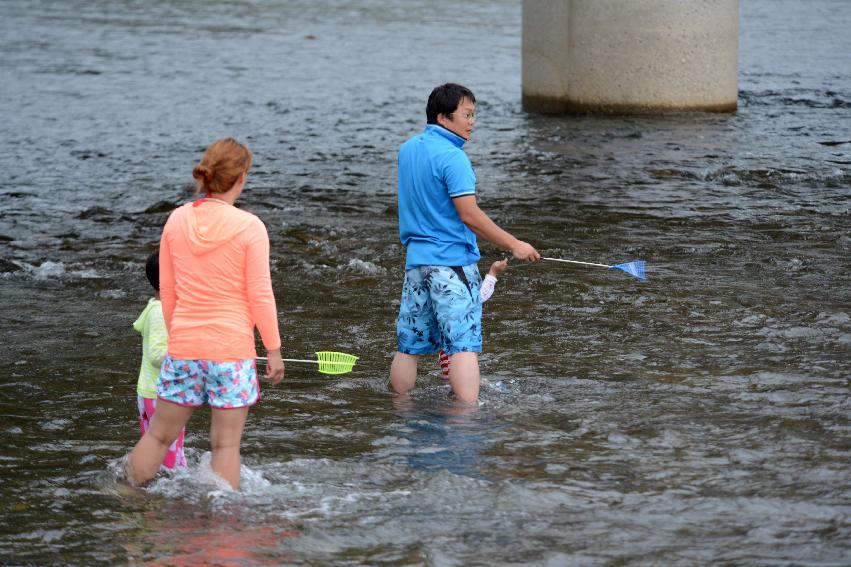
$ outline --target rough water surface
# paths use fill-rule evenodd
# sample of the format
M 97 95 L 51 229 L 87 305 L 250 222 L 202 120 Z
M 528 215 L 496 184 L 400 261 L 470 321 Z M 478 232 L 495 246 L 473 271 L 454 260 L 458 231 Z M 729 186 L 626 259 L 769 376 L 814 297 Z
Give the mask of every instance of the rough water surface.
M 520 2 L 468 2 L 163 2 L 9 0 L 0 4 L 0 290 L 0 518 L 0 564 L 70 564 L 415 565 L 846 565 L 851 563 L 851 435 L 848 367 L 851 360 L 851 199 L 851 8 L 841 0 L 742 2 L 739 111 L 732 115 L 695 114 L 654 117 L 542 117 L 520 109 Z M 209 471 L 208 412 L 198 412 L 188 427 L 189 471 L 163 476 L 145 491 L 129 491 L 113 480 L 118 462 L 137 439 L 135 381 L 141 345 L 131 326 L 150 293 L 142 267 L 170 210 L 191 197 L 191 170 L 210 140 L 234 134 L 256 153 L 242 207 L 262 217 L 268 228 L 286 356 L 300 359 L 327 348 L 361 356 L 353 373 L 332 378 L 296 363 L 251 413 L 244 440 L 243 490 L 225 491 Z M 608 263 L 646 259 L 646 283 L 619 272 L 554 264 L 510 265 L 486 308 L 481 407 L 467 413 L 452 405 L 435 363 L 426 361 L 415 396 L 394 403 L 386 389 L 403 263 L 395 207 L 395 152 L 402 141 L 422 128 L 429 89 L 447 80 L 468 84 L 479 98 L 479 124 L 467 149 L 478 174 L 480 204 L 496 221 L 553 257 Z M 484 244 L 482 268 L 502 253 Z

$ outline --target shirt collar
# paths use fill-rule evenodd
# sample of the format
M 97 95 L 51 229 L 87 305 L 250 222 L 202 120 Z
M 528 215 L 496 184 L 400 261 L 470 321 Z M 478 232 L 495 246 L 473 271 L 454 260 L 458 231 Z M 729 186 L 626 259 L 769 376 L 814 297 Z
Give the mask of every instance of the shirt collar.
M 439 125 L 435 124 L 426 124 L 426 130 L 427 132 L 431 131 L 447 139 L 460 149 L 467 141 L 462 137 Z

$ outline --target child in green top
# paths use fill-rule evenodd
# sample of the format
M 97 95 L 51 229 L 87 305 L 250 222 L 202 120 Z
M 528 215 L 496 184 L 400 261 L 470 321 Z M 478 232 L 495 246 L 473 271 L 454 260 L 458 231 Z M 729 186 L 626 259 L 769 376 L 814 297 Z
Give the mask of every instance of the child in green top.
M 142 335 L 142 358 L 137 387 L 137 402 L 139 413 L 141 435 L 145 434 L 155 413 L 157 397 L 156 385 L 161 366 L 167 354 L 168 336 L 163 314 L 159 291 L 159 252 L 155 251 L 148 258 L 146 264 L 146 276 L 155 290 L 155 296 L 149 300 L 147 305 L 133 325 L 134 329 Z M 183 448 L 185 428 L 168 450 L 162 465 L 169 469 L 187 466 Z

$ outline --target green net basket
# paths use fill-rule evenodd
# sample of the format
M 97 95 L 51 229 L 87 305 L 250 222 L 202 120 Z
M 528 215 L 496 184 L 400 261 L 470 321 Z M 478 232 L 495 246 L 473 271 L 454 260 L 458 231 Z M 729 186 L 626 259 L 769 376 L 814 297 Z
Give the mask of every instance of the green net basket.
M 326 374 L 341 374 L 350 372 L 359 358 L 353 355 L 339 352 L 327 351 L 320 351 L 315 353 L 317 355 L 319 372 Z

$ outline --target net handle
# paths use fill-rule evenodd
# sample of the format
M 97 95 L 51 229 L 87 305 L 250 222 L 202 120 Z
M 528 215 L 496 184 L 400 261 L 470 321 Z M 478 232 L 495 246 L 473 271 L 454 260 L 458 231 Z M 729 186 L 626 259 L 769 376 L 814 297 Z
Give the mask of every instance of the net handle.
M 542 257 L 543 260 L 553 261 L 560 262 L 576 264 L 594 266 L 609 268 L 613 267 L 613 266 L 605 264 L 577 261 L 562 259 L 546 257 Z
M 281 359 L 285 362 L 289 362 L 312 363 L 317 363 L 317 364 L 321 361 L 315 360 L 310 360 L 292 359 L 288 359 L 284 358 L 286 359 Z M 256 360 L 264 361 L 268 361 L 267 357 L 256 357 Z

